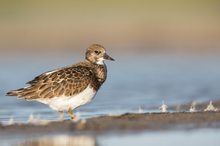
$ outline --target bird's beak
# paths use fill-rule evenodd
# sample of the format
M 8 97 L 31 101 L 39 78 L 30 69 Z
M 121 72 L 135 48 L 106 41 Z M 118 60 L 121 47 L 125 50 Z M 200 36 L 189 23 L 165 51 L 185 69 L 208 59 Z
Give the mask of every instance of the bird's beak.
M 107 54 L 105 52 L 104 59 L 108 60 L 115 61 L 114 59 Z

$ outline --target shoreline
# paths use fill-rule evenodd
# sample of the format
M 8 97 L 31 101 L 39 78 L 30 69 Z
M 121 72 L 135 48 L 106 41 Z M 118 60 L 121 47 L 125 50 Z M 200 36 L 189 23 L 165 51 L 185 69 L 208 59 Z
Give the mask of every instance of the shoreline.
M 0 125 L 0 134 L 7 134 L 11 133 L 16 134 L 16 133 L 23 134 L 33 133 L 38 132 L 36 133 L 65 132 L 96 132 L 119 131 L 131 131 L 154 130 L 154 131 L 161 130 L 184 129 L 210 128 L 220 128 L 220 111 L 216 112 L 196 112 L 192 113 L 188 112 L 158 113 L 143 113 L 139 114 L 129 113 L 117 116 L 103 116 L 89 119 L 85 120 L 79 120 L 78 122 L 74 122 L 70 120 L 51 122 L 47 124 L 43 125 L 23 124 L 15 124 L 6 126 Z
M 220 111 L 215 111 L 207 112 L 201 111 L 206 107 L 208 103 L 205 103 L 201 103 L 197 105 L 197 112 L 186 112 L 190 104 L 185 104 L 181 105 L 181 109 L 180 112 L 168 112 L 164 113 L 156 112 L 148 113 L 150 112 L 144 113 L 127 113 L 120 115 L 113 116 L 108 115 L 79 120 L 75 122 L 70 120 L 45 122 L 44 124 L 33 124 L 29 123 L 25 124 L 21 124 L 17 123 L 9 125 L 3 125 L 0 123 L 0 135 L 15 134 L 48 133 L 65 132 L 90 132 L 94 133 L 98 132 L 125 131 L 136 131 L 151 130 L 155 131 L 162 130 L 188 129 L 209 128 L 220 128 Z M 218 100 L 213 102 L 214 106 L 219 109 L 220 105 L 220 100 Z M 175 106 L 170 106 L 170 109 L 175 108 Z

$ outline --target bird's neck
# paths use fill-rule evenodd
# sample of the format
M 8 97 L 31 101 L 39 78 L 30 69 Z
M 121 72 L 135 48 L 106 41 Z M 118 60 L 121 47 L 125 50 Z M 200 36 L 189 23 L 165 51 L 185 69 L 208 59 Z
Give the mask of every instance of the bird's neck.
M 101 84 L 106 80 L 107 74 L 107 68 L 105 64 L 104 63 L 101 65 L 95 65 L 95 74 L 97 79 Z
M 100 64 L 94 63 L 88 60 L 84 61 L 91 66 L 93 68 L 95 75 L 95 76 L 97 80 L 100 84 L 101 85 L 106 80 L 107 74 L 107 68 L 104 62 L 102 63 L 104 64 Z

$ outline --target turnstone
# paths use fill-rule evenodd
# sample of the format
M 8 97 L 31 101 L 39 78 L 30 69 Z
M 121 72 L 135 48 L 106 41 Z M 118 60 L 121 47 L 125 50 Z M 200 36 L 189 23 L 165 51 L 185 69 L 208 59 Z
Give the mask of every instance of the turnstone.
M 65 110 L 73 120 L 74 119 L 74 115 L 72 111 L 80 106 L 90 102 L 94 97 L 101 86 L 105 82 L 107 75 L 107 68 L 103 60 L 110 60 L 114 61 L 114 59 L 107 55 L 105 49 L 102 45 L 94 44 L 87 48 L 85 55 L 85 60 L 79 63 L 75 64 L 65 67 L 46 72 L 36 77 L 32 80 L 28 82 L 29 86 L 19 89 L 10 91 L 6 94 L 9 96 L 16 96 L 23 99 L 33 101 L 37 101 L 48 105 L 54 110 L 58 111 L 60 114 L 60 118 L 62 119 Z

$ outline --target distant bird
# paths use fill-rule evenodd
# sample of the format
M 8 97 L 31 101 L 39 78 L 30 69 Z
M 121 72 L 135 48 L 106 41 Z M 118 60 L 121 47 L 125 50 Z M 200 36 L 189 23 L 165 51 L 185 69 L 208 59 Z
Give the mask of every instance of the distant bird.
M 85 55 L 85 61 L 66 67 L 61 68 L 46 72 L 36 77 L 32 81 L 26 82 L 30 86 L 19 89 L 11 91 L 6 94 L 9 96 L 16 96 L 20 98 L 32 101 L 37 101 L 42 103 L 47 104 L 53 109 L 60 113 L 60 119 L 64 119 L 63 118 L 64 111 L 67 111 L 72 120 L 75 117 L 72 111 L 78 107 L 90 102 L 94 97 L 101 86 L 105 82 L 107 75 L 107 68 L 103 60 L 110 60 L 114 61 L 114 59 L 107 55 L 105 49 L 102 45 L 94 44 L 87 48 Z

